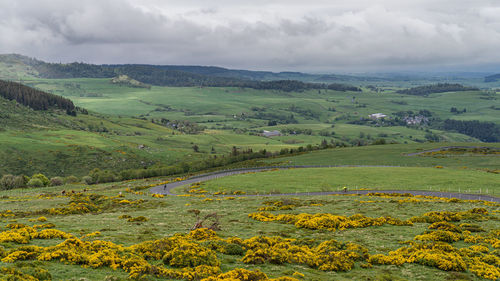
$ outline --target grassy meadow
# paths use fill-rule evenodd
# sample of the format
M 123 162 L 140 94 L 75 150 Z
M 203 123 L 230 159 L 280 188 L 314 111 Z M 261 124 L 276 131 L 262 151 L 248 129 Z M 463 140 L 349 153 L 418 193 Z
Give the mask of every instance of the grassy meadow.
M 464 192 L 469 193 L 481 193 L 500 196 L 499 175 L 482 171 L 472 170 L 445 169 L 421 167 L 339 167 L 337 168 L 316 168 L 288 169 L 244 174 L 221 178 L 208 181 L 203 185 L 207 191 L 225 191 L 229 193 L 240 190 L 249 193 L 256 193 L 260 194 L 275 193 L 312 192 L 325 191 L 341 191 L 345 186 L 350 190 L 360 189 L 377 190 L 418 190 Z
M 411 153 L 416 153 L 439 148 L 445 146 L 475 146 L 500 147 L 500 144 L 496 143 L 425 143 L 421 144 L 406 144 L 378 145 L 359 147 L 351 147 L 339 148 L 310 152 L 295 156 L 262 160 L 270 164 L 295 165 L 378 165 L 397 166 L 420 167 L 428 167 L 443 166 L 449 168 L 457 168 L 490 169 L 495 170 L 500 168 L 500 162 L 497 156 L 467 155 L 447 155 L 425 156 L 422 155 L 406 156 Z

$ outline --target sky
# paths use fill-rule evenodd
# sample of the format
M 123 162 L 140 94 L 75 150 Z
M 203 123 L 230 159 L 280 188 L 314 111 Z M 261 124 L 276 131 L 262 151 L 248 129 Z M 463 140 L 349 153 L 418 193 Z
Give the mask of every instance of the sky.
M 441 71 L 500 71 L 500 0 L 352 0 L 347 1 L 329 0 L 251 0 L 77 0 L 0 0 L 0 53 L 17 53 L 52 62 L 131 63 L 191 65 L 212 65 L 240 69 L 283 71 L 329 72 Z

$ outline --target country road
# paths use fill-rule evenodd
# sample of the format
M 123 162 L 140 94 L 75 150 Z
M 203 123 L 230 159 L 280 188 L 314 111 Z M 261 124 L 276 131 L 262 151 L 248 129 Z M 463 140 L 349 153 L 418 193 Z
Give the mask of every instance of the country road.
M 278 166 L 266 167 L 246 168 L 220 171 L 216 172 L 198 175 L 185 180 L 171 183 L 150 188 L 150 192 L 156 194 L 169 195 L 173 196 L 178 195 L 171 192 L 172 189 L 177 187 L 210 180 L 223 177 L 252 172 L 268 171 L 274 169 L 307 168 L 320 168 L 343 167 L 401 167 L 399 166 L 355 165 L 321 166 L 322 165 L 309 165 L 305 166 Z M 409 193 L 415 195 L 433 196 L 449 198 L 456 198 L 466 200 L 482 200 L 500 203 L 500 198 L 492 196 L 477 194 L 468 194 L 462 193 L 430 191 L 408 190 L 350 190 L 346 192 L 342 191 L 322 192 L 290 193 L 255 194 L 237 195 L 231 195 L 234 196 L 305 196 L 320 195 L 343 194 L 367 194 L 372 192 L 389 193 Z

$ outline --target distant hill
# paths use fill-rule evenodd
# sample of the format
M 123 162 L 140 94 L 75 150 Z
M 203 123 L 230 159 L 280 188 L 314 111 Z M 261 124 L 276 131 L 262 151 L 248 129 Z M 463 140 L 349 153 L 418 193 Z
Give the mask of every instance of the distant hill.
M 131 79 L 147 84 L 159 86 L 175 86 L 182 87 L 189 86 L 212 87 L 238 87 L 270 90 L 293 91 L 303 91 L 309 89 L 332 89 L 342 91 L 350 90 L 359 91 L 360 89 L 351 85 L 330 84 L 305 82 L 314 80 L 317 75 L 306 74 L 298 72 L 282 72 L 278 73 L 263 71 L 235 70 L 210 66 L 188 66 L 135 64 L 115 65 L 98 65 L 83 63 L 49 63 L 19 55 L 0 55 L 0 63 L 4 64 L 4 70 L 13 64 L 18 68 L 25 68 L 11 73 L 6 77 L 16 78 L 26 76 L 53 79 L 78 78 L 114 78 L 124 74 Z
M 495 82 L 500 81 L 500 74 L 494 74 L 496 75 L 491 75 L 484 78 L 484 82 L 488 83 L 491 82 Z

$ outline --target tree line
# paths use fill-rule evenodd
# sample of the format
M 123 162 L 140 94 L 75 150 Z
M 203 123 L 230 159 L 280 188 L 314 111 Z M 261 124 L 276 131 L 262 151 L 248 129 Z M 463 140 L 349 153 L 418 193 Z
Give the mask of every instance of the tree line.
M 19 103 L 35 110 L 47 110 L 51 108 L 55 108 L 65 110 L 68 115 L 76 115 L 76 108 L 71 100 L 64 98 L 60 96 L 44 92 L 21 84 L 16 82 L 0 80 L 0 96 L 1 96 L 9 100 L 15 100 Z
M 361 91 L 361 89 L 354 86 L 335 83 L 331 84 L 313 83 L 309 83 L 296 80 L 283 80 L 263 81 L 210 75 L 194 73 L 184 71 L 169 69 L 165 67 L 153 65 L 97 65 L 82 63 L 71 63 L 67 64 L 47 63 L 38 61 L 33 66 L 42 78 L 112 78 L 121 75 L 126 75 L 134 79 L 143 83 L 159 86 L 190 87 L 234 87 L 249 88 L 261 90 L 276 90 L 288 92 L 297 91 L 303 91 L 313 89 L 326 89 L 338 91 Z
M 436 84 L 421 86 L 400 90 L 397 91 L 397 93 L 402 94 L 422 96 L 426 96 L 433 93 L 453 92 L 456 91 L 475 91 L 479 88 L 466 86 L 459 84 L 441 83 Z
M 496 142 L 500 141 L 500 127 L 494 123 L 490 122 L 483 122 L 475 120 L 471 121 L 467 121 L 455 120 L 448 119 L 444 121 L 444 129 L 448 131 L 456 131 L 463 134 L 473 137 L 485 142 Z

